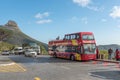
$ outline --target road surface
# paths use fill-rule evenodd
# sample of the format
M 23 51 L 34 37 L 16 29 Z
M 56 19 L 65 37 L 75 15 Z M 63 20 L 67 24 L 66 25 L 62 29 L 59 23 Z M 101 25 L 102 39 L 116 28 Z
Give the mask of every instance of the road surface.
M 96 61 L 81 62 L 77 61 L 73 61 L 64 59 L 54 58 L 49 56 L 43 55 L 41 55 L 36 58 L 28 57 L 24 57 L 22 54 L 21 56 L 17 55 L 11 55 L 9 56 L 0 56 L 0 80 L 34 80 L 35 77 L 39 78 L 41 80 L 120 80 L 120 71 L 119 64 L 113 63 L 104 62 Z M 7 61 L 5 61 L 1 60 L 3 59 Z

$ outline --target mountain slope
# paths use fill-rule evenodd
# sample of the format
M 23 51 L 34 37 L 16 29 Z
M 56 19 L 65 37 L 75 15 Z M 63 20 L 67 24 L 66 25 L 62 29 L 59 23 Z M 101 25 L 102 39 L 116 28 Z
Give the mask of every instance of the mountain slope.
M 47 50 L 47 44 L 44 43 L 36 40 L 23 33 L 19 28 L 15 21 L 10 21 L 12 20 L 8 21 L 8 23 L 4 25 L 2 25 L 1 24 L 0 29 L 3 29 L 8 31 L 12 34 L 8 36 L 10 37 L 8 37 L 2 41 L 7 42 L 11 44 L 22 46 L 22 44 L 27 43 L 35 43 L 39 44 L 42 48 Z
M 114 44 L 111 44 L 107 45 L 100 45 L 98 46 L 99 50 L 107 50 L 111 48 L 115 51 L 117 49 L 119 49 L 120 51 L 120 45 Z

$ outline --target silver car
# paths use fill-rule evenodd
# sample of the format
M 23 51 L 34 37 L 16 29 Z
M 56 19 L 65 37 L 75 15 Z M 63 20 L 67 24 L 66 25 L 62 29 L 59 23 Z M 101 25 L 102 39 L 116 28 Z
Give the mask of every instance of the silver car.
M 37 55 L 37 51 L 36 53 L 33 49 L 27 49 L 24 54 L 27 58 L 27 56 L 34 57 L 38 56 Z
M 3 55 L 9 55 L 11 53 L 7 50 L 3 51 L 0 53 Z

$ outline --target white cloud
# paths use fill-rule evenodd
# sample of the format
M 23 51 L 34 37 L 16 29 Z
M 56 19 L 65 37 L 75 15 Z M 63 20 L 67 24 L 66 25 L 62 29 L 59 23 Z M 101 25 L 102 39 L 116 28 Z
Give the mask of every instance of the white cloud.
M 112 12 L 110 14 L 111 17 L 114 18 L 120 18 L 120 6 L 115 6 L 112 8 Z
M 53 20 L 49 19 L 50 13 L 49 12 L 45 12 L 43 13 L 39 13 L 35 15 L 36 20 L 37 19 L 36 23 L 39 24 L 44 24 L 52 22 L 52 21 Z
M 41 14 L 41 13 L 36 14 L 35 17 L 36 18 L 41 19 L 49 16 L 49 12 L 45 12 Z
M 88 9 L 95 11 L 103 11 L 104 9 L 104 7 L 99 7 L 101 8 L 94 6 L 87 6 Z
M 43 24 L 52 22 L 52 20 L 50 19 L 47 19 L 43 20 L 39 20 L 35 23 L 39 24 Z
M 80 6 L 85 7 L 89 5 L 91 1 L 92 0 L 74 0 L 72 1 Z
M 91 10 L 96 11 L 103 11 L 104 9 L 104 7 L 101 7 L 93 6 L 92 2 L 93 4 L 92 0 L 74 0 L 72 1 L 80 6 L 85 7 Z

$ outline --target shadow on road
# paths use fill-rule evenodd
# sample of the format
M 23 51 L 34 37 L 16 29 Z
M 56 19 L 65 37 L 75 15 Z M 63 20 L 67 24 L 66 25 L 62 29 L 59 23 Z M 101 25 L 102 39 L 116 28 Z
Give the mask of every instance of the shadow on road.
M 107 80 L 105 79 L 112 80 L 116 80 L 120 79 L 120 75 L 119 77 L 120 73 L 120 71 L 100 71 L 98 72 L 91 72 L 91 76 L 101 78 L 103 78 L 103 80 Z
M 15 62 L 20 63 L 78 63 L 81 61 L 72 61 L 68 59 L 54 58 L 47 55 L 41 55 L 35 58 L 31 57 L 17 56 L 9 56 L 10 59 Z

